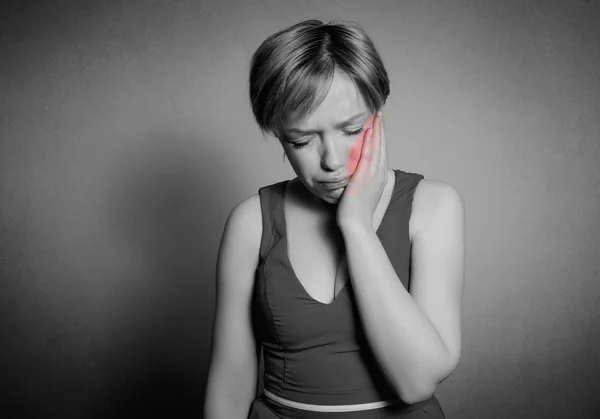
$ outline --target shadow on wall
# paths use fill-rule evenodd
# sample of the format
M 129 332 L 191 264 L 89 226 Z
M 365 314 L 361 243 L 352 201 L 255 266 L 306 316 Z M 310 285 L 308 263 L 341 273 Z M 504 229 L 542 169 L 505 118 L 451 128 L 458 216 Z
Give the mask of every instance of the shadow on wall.
M 208 140 L 181 136 L 171 132 L 164 132 L 145 141 L 135 144 L 119 155 L 109 189 L 108 212 L 112 239 L 125 250 L 119 253 L 120 262 L 119 277 L 107 291 L 104 351 L 97 367 L 97 398 L 90 406 L 89 417 L 140 417 L 144 415 L 167 417 L 201 417 L 204 392 L 209 361 L 214 303 L 214 272 L 216 265 L 214 240 L 207 240 L 208 229 L 220 223 L 210 218 L 221 214 L 219 188 L 214 188 L 214 172 L 211 166 L 218 159 L 205 151 Z

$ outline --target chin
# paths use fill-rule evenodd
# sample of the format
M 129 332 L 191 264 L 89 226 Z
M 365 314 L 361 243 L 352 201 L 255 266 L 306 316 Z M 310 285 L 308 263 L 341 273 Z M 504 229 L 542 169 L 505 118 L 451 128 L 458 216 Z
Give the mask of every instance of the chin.
M 341 196 L 341 194 L 340 193 L 339 197 L 337 193 L 329 195 L 321 196 L 321 200 L 329 204 L 333 204 L 337 205 L 339 203 Z

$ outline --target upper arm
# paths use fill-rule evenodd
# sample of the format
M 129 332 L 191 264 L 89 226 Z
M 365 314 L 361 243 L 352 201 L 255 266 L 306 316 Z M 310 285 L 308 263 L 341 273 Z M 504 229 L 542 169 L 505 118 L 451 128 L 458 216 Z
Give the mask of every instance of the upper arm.
M 461 351 L 461 307 L 464 284 L 465 254 L 465 213 L 463 201 L 459 194 L 452 186 L 438 181 L 422 180 L 416 190 L 412 207 L 420 211 L 419 222 L 412 242 L 410 294 L 440 335 L 451 357 L 454 368 L 458 363 Z
M 259 196 L 257 194 L 239 203 L 231 212 L 226 222 L 218 253 L 216 279 L 216 305 L 213 332 L 211 363 L 209 375 L 209 386 L 214 387 L 220 392 L 244 402 L 250 402 L 255 398 L 258 374 L 259 352 L 260 347 L 253 333 L 251 308 L 254 277 L 258 262 L 262 227 Z

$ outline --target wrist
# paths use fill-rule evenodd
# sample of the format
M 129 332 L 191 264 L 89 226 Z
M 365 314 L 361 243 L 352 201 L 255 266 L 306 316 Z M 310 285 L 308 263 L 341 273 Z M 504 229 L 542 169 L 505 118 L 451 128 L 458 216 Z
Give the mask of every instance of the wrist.
M 338 226 L 343 235 L 358 234 L 365 234 L 374 233 L 375 231 L 372 226 L 368 226 L 358 222 L 354 221 L 339 221 Z

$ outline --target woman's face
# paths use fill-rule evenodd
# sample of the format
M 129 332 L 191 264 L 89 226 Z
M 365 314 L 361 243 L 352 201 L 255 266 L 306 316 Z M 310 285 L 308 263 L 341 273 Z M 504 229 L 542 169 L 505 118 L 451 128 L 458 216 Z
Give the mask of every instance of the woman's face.
M 344 73 L 336 72 L 327 95 L 316 111 L 303 120 L 291 120 L 287 122 L 280 140 L 290 163 L 302 184 L 314 195 L 329 204 L 337 204 L 344 190 L 344 186 L 328 185 L 322 183 L 350 178 L 355 171 L 361 148 L 364 131 L 372 121 L 372 117 L 363 100 L 362 96 L 353 83 Z

